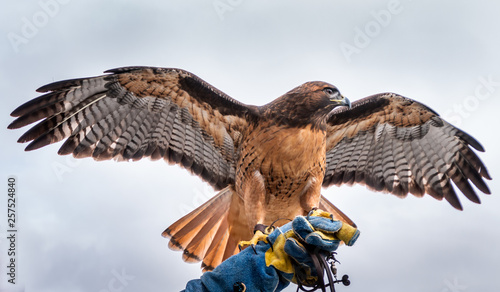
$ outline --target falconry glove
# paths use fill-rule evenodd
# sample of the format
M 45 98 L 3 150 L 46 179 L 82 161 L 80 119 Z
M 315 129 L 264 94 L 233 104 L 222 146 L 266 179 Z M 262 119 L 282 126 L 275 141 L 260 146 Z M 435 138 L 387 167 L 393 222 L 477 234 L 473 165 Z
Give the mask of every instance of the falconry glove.
M 327 255 L 336 250 L 341 242 L 351 246 L 359 236 L 359 230 L 345 223 L 333 219 L 330 213 L 319 210 L 314 210 L 307 216 L 298 216 L 291 222 L 277 228 L 269 227 L 257 232 L 254 237 L 257 243 L 235 255 L 229 258 L 213 270 L 202 275 L 200 279 L 189 281 L 186 287 L 186 292 L 197 291 L 280 291 L 291 283 L 313 284 L 317 281 L 318 275 L 311 252 L 317 252 Z

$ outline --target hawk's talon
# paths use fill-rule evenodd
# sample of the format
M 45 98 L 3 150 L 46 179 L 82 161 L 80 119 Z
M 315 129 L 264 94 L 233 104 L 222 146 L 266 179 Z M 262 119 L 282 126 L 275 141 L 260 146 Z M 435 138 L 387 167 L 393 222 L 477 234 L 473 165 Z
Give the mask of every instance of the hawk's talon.
M 248 241 L 240 241 L 238 245 L 240 251 L 248 246 L 252 246 L 252 247 L 256 253 L 255 247 L 254 246 L 258 244 L 259 241 L 264 241 L 262 242 L 268 243 L 267 238 L 268 235 L 259 230 L 257 230 L 252 238 Z
M 251 244 L 251 246 L 255 254 L 257 255 L 257 250 L 256 252 L 255 245 L 253 244 Z

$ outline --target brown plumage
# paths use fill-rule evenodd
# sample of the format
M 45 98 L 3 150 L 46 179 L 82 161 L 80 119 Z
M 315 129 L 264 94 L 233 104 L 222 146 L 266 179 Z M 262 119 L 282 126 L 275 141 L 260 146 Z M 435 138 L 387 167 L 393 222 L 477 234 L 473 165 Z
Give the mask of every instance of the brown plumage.
M 204 270 L 210 270 L 237 251 L 238 241 L 251 239 L 255 223 L 269 224 L 280 218 L 292 218 L 316 207 L 329 211 L 338 219 L 353 224 L 351 220 L 320 194 L 321 186 L 361 183 L 374 190 L 388 192 L 404 198 L 409 192 L 420 197 L 426 193 L 440 200 L 444 198 L 457 209 L 462 209 L 452 183 L 471 201 L 480 203 L 470 181 L 482 192 L 490 194 L 483 178 L 491 179 L 484 165 L 471 148 L 484 152 L 480 144 L 469 135 L 447 123 L 429 108 L 410 99 L 391 93 L 378 94 L 350 104 L 333 85 L 322 82 L 307 82 L 264 106 L 253 106 L 240 103 L 188 72 L 178 69 L 142 67 L 126 67 L 107 71 L 108 75 L 57 82 L 41 87 L 39 91 L 48 93 L 26 103 L 13 111 L 12 116 L 18 117 L 8 128 L 19 128 L 39 120 L 43 120 L 20 137 L 19 142 L 31 142 L 25 150 L 33 150 L 65 139 L 59 151 L 61 155 L 72 154 L 76 157 L 92 157 L 97 160 L 116 159 L 120 160 L 161 159 L 179 165 L 202 178 L 220 192 L 210 200 L 166 229 L 162 235 L 170 238 L 169 247 L 183 251 L 183 259 L 189 262 L 201 260 Z

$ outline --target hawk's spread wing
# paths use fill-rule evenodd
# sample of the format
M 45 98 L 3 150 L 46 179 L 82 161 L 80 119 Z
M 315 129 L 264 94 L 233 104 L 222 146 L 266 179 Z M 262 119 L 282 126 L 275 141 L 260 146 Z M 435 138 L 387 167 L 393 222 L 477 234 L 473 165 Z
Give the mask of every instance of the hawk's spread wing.
M 479 151 L 484 151 L 481 145 L 472 137 L 441 119 L 439 115 L 424 105 L 407 98 L 391 93 L 385 93 L 368 97 L 353 103 L 351 109 L 343 108 L 337 109 L 329 120 L 327 131 L 327 167 L 323 185 L 362 183 L 375 190 L 388 192 L 404 198 L 409 192 L 417 196 L 422 196 L 426 193 L 440 200 L 444 198 L 457 209 L 463 209 L 451 184 L 452 181 L 464 195 L 473 202 L 481 202 L 468 181 L 470 181 L 482 192 L 489 194 L 489 189 L 482 178 L 491 179 L 485 167 L 470 146 Z
M 153 159 L 163 158 L 171 163 L 178 163 L 195 174 L 199 175 L 217 189 L 221 189 L 234 181 L 235 159 L 242 131 L 246 128 L 249 119 L 255 113 L 253 107 L 245 105 L 231 98 L 191 73 L 178 69 L 143 67 L 128 67 L 106 71 L 109 75 L 56 82 L 42 87 L 38 91 L 48 93 L 22 105 L 13 112 L 12 116 L 18 117 L 8 128 L 19 128 L 39 120 L 43 120 L 19 138 L 19 142 L 32 141 L 25 150 L 33 150 L 66 139 L 59 151 L 61 155 L 72 154 L 76 157 L 92 157 L 98 160 L 112 159 L 137 160 L 147 156 Z

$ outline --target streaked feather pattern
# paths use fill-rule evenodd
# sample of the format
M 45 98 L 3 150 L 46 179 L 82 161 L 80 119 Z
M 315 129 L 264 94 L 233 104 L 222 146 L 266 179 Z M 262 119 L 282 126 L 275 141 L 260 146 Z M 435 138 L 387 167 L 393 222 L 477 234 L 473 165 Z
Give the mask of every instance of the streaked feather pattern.
M 138 160 L 144 157 L 155 159 L 163 158 L 171 163 L 178 163 L 209 182 L 215 189 L 220 189 L 234 181 L 234 166 L 239 139 L 255 109 L 234 100 L 190 73 L 179 69 L 171 69 L 140 67 L 129 67 L 106 71 L 113 74 L 89 78 L 76 79 L 57 82 L 41 87 L 38 91 L 49 93 L 30 101 L 13 111 L 12 115 L 18 117 L 8 128 L 14 129 L 25 126 L 38 120 L 43 120 L 20 137 L 19 142 L 32 141 L 25 150 L 32 150 L 67 139 L 58 152 L 63 155 L 72 153 L 76 157 L 92 157 L 98 161 L 113 158 L 121 160 Z
M 489 194 L 489 190 L 483 179 L 491 179 L 484 165 L 471 148 L 472 147 L 479 151 L 484 151 L 481 145 L 469 135 L 446 122 L 433 111 L 427 107 L 410 99 L 390 93 L 376 95 L 354 102 L 350 111 L 343 108 L 336 109 L 329 119 L 327 147 L 327 166 L 323 186 L 359 183 L 364 184 L 375 190 L 387 192 L 403 197 L 410 193 L 420 197 L 427 193 L 438 200 L 445 199 L 457 209 L 463 209 L 451 182 L 470 200 L 476 203 L 481 201 L 470 184 L 471 181 L 480 191 Z

